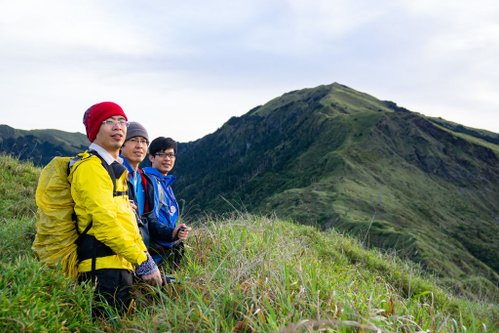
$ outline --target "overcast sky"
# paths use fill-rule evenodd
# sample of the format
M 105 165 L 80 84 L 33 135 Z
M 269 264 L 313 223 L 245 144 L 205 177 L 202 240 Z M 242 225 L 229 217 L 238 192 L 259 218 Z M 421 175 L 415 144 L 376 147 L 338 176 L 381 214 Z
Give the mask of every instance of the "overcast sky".
M 152 1 L 110 0 L 0 0 L 0 123 L 20 129 L 41 129 L 50 128 L 83 133 L 82 114 L 92 104 L 107 100 L 121 104 L 130 120 L 139 121 L 147 127 L 151 137 L 170 136 L 182 142 L 195 140 L 215 131 L 232 116 L 240 116 L 249 110 L 289 91 L 337 82 L 384 100 L 390 100 L 410 110 L 499 133 L 499 0 L 239 0 L 181 1 L 159 0 Z

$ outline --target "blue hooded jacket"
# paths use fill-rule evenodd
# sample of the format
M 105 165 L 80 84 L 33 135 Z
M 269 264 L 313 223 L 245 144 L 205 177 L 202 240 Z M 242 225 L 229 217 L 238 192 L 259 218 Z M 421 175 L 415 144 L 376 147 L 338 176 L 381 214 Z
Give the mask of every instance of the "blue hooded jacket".
M 179 215 L 179 207 L 174 195 L 171 185 L 175 182 L 176 177 L 172 175 L 165 176 L 156 169 L 152 167 L 143 167 L 143 172 L 151 178 L 154 189 L 154 213 L 159 221 L 169 228 L 175 228 Z M 172 242 L 168 242 L 161 240 L 154 240 L 154 242 L 166 248 L 170 248 L 175 244 Z

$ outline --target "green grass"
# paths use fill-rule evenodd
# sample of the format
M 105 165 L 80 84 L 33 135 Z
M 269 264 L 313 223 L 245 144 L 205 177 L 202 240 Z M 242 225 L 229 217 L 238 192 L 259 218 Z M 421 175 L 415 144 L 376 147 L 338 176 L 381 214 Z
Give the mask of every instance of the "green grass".
M 322 232 L 316 228 L 274 218 L 242 214 L 217 219 L 207 217 L 195 224 L 181 268 L 174 275 L 182 283 L 159 288 L 137 286 L 135 290 L 137 310 L 135 315 L 101 322 L 92 322 L 90 313 L 92 289 L 73 283 L 54 270 L 43 267 L 34 257 L 30 249 L 34 227 L 34 215 L 25 213 L 3 219 L 0 223 L 0 307 L 0 331 L 7 332 L 283 332 L 493 332 L 497 330 L 499 308 L 497 304 L 470 301 L 452 296 L 448 291 L 437 286 L 435 278 L 423 275 L 417 266 L 400 260 L 396 257 L 364 248 L 359 241 L 342 235 L 333 230 Z M 11 195 L 13 200 L 24 200 L 29 212 L 34 211 L 34 200 L 14 191 Z M 3 206 L 6 201 L 2 196 L 2 209 L 12 210 Z M 33 175 L 37 175 L 39 170 L 33 169 Z M 9 180 L 20 183 L 15 177 Z M 14 166 L 18 162 L 8 161 Z
M 0 219 L 23 216 L 32 216 L 36 208 L 34 202 L 34 196 L 38 177 L 40 170 L 34 167 L 32 163 L 20 163 L 11 157 L 0 154 L 0 215 Z
M 498 306 L 476 303 L 452 297 L 428 278 L 421 275 L 416 268 L 395 258 L 362 248 L 357 241 L 331 231 L 323 233 L 310 226 L 304 226 L 285 221 L 248 215 L 240 215 L 221 220 L 207 220 L 195 228 L 184 263 L 175 276 L 182 284 L 159 288 L 140 287 L 136 289 L 138 311 L 135 316 L 116 319 L 110 322 L 92 323 L 90 317 L 91 290 L 71 283 L 55 271 L 44 268 L 29 254 L 22 254 L 10 261 L 2 261 L 2 271 L 0 275 L 1 305 L 0 328 L 4 331 L 36 332 L 41 331 L 86 331 L 177 332 L 319 332 L 328 329 L 332 331 L 374 331 L 413 332 L 421 331 L 452 332 L 494 332 Z
M 91 290 L 72 283 L 56 271 L 42 268 L 39 262 L 31 256 L 21 255 L 12 261 L 2 260 L 2 271 L 0 275 L 0 331 L 5 332 L 54 332 L 75 331 L 79 329 L 83 331 L 94 331 L 90 315 L 90 308 Z

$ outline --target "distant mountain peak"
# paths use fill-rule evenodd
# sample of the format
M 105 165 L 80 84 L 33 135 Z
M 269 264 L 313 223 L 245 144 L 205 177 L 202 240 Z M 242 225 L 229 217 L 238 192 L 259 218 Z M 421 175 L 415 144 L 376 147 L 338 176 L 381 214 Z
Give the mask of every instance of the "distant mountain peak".
M 251 110 L 247 115 L 268 116 L 270 112 L 277 112 L 290 109 L 299 110 L 310 112 L 314 111 L 331 115 L 340 114 L 350 114 L 369 111 L 378 112 L 409 112 L 405 109 L 400 107 L 395 103 L 390 101 L 381 101 L 372 96 L 355 90 L 347 86 L 335 82 L 328 85 L 321 85 L 317 87 L 291 91 L 271 100 L 265 104 Z

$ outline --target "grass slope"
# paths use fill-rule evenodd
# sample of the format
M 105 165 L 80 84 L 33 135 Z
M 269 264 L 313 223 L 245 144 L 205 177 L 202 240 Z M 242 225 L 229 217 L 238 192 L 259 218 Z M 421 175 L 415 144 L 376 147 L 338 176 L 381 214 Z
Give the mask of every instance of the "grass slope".
M 474 302 L 454 297 L 436 285 L 433 279 L 421 274 L 417 268 L 392 257 L 362 247 L 358 241 L 341 235 L 332 230 L 322 232 L 315 228 L 277 219 L 238 214 L 222 220 L 206 218 L 197 225 L 189 242 L 185 261 L 175 275 L 182 284 L 158 288 L 136 287 L 138 312 L 132 317 L 117 318 L 107 322 L 92 322 L 90 318 L 91 289 L 71 283 L 55 271 L 39 266 L 30 249 L 34 227 L 34 188 L 39 170 L 2 155 L 0 159 L 0 173 L 3 185 L 10 189 L 9 197 L 4 192 L 0 198 L 0 208 L 4 213 L 0 225 L 0 264 L 0 331 L 17 332 L 58 332 L 71 331 L 94 332 L 308 332 L 336 331 L 349 332 L 419 332 L 423 331 L 444 332 L 493 332 L 497 330 L 499 308 L 497 304 Z M 19 211 L 11 206 L 12 199 L 27 208 Z

